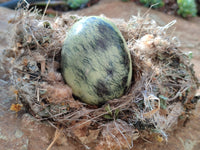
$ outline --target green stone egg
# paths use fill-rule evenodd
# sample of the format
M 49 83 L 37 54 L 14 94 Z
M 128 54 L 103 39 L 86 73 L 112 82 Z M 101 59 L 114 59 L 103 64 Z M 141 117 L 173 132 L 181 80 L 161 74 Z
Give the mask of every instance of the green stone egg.
M 101 17 L 91 16 L 93 17 L 86 17 L 75 23 L 69 31 L 63 45 L 61 55 L 62 59 L 61 63 L 62 71 L 63 76 L 66 82 L 72 89 L 74 95 L 84 102 L 88 104 L 92 104 L 97 105 L 105 103 L 106 101 L 121 97 L 125 92 L 130 85 L 132 76 L 132 64 L 130 54 L 125 41 L 122 35 L 117 27 L 110 21 L 105 18 Z

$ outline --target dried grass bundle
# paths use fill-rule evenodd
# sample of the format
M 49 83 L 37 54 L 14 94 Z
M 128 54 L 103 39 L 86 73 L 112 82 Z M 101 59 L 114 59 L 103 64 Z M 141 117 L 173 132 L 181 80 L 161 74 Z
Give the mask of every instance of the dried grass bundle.
M 149 19 L 148 14 L 142 17 L 138 16 L 134 16 L 127 22 L 122 20 L 112 19 L 121 31 L 126 40 L 133 59 L 134 77 L 131 88 L 124 96 L 119 99 L 110 100 L 104 105 L 99 108 L 85 104 L 75 99 L 72 95 L 72 91 L 63 81 L 60 70 L 60 54 L 63 41 L 69 28 L 77 21 L 82 18 L 78 16 L 65 16 L 51 20 L 42 20 L 36 11 L 22 11 L 18 10 L 17 19 L 13 21 L 15 28 L 13 36 L 11 36 L 12 46 L 5 54 L 5 61 L 10 63 L 10 77 L 18 93 L 18 97 L 26 109 L 34 116 L 40 120 L 48 120 L 51 124 L 64 126 L 71 136 L 81 143 L 92 147 L 91 143 L 97 143 L 96 149 L 121 149 L 130 148 L 133 146 L 132 142 L 142 136 L 144 130 L 157 133 L 167 139 L 166 132 L 172 128 L 177 122 L 180 115 L 187 112 L 187 105 L 191 104 L 197 88 L 197 81 L 191 64 L 188 57 L 179 50 L 176 39 L 167 35 L 167 31 L 174 23 L 174 21 L 163 27 L 157 25 L 154 20 Z

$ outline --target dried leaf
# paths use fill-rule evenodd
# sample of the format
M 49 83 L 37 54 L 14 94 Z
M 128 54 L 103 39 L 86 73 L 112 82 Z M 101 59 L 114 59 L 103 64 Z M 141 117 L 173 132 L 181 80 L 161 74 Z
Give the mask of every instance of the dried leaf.
M 156 138 L 157 141 L 161 143 L 162 141 L 163 143 L 163 139 L 164 140 L 162 136 L 158 135 Z
M 22 104 L 12 104 L 10 108 L 10 110 L 17 112 L 20 111 L 23 106 Z
M 160 110 L 160 108 L 155 108 L 157 109 L 153 109 L 152 111 L 147 112 L 143 114 L 144 118 L 151 118 L 154 114 Z

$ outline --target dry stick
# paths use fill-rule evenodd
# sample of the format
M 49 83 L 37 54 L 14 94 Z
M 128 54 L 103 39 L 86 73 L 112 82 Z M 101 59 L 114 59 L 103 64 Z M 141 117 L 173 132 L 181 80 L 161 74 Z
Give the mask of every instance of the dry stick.
M 90 121 L 102 116 L 108 113 L 106 112 L 104 113 L 103 113 L 85 122 L 84 122 L 81 124 L 80 125 L 84 124 Z M 115 110 L 128 104 L 130 100 L 128 101 L 127 102 L 123 104 L 118 106 L 118 107 L 112 109 L 111 111 Z M 57 114 L 47 118 L 46 119 L 58 117 L 61 115 L 63 115 L 63 113 L 58 113 L 60 114 Z M 72 114 L 68 114 L 70 115 L 66 117 L 68 118 L 72 117 L 78 113 L 79 113 L 79 110 L 74 113 Z M 71 129 L 71 128 L 79 126 L 78 124 L 77 126 L 74 126 L 67 129 Z M 90 112 L 95 111 L 97 110 L 92 110 L 89 112 L 87 113 L 92 113 Z M 67 120 L 65 117 L 64 119 L 60 119 L 63 120 Z M 46 120 L 44 119 L 40 119 L 40 121 L 42 120 Z
M 166 25 L 160 28 L 161 29 L 164 31 L 165 29 L 169 29 L 171 27 L 175 24 L 176 24 L 176 22 L 178 21 L 174 20 L 170 22 Z
M 37 90 L 37 101 L 40 102 L 39 89 L 38 87 Z
M 149 140 L 144 138 L 145 137 L 140 136 L 142 140 L 143 140 L 149 143 L 154 143 Z
M 121 131 L 119 126 L 118 126 L 116 122 L 114 122 L 115 125 L 118 130 L 125 140 L 131 150 L 132 147 L 129 143 L 126 136 L 125 137 L 124 133 L 121 132 L 123 131 Z
M 119 140 L 108 128 L 108 125 L 106 128 L 108 134 L 115 140 L 117 144 L 120 148 L 121 150 L 121 144 Z
M 142 18 L 146 18 L 144 17 L 149 13 L 153 6 L 155 6 L 159 4 L 160 3 L 156 3 L 152 5 L 151 5 L 149 9 L 143 14 Z
M 183 93 L 191 87 L 186 87 L 185 89 L 183 88 L 178 91 L 174 97 L 168 99 L 168 101 L 171 101 L 177 98 L 178 98 L 179 95 Z M 182 91 L 181 92 L 181 90 L 182 90 Z
M 122 148 L 119 138 L 114 135 L 113 133 L 109 132 L 109 133 L 114 140 L 116 141 L 117 145 L 119 145 L 120 149 Z
M 30 4 L 25 0 L 22 0 L 27 4 L 27 8 L 29 8 Z M 23 3 L 21 3 L 17 6 L 20 7 L 20 5 Z
M 174 27 L 169 37 L 171 38 L 168 38 L 174 41 L 174 39 L 178 39 L 174 36 L 173 37 L 175 30 L 176 32 L 176 27 Z M 179 43 L 180 44 L 176 43 L 179 44 L 175 46 L 179 47 L 180 46 L 177 46 L 181 44 Z
M 109 112 L 105 112 L 95 117 L 91 118 L 91 119 L 84 122 L 80 124 L 73 126 L 67 129 L 70 130 L 71 129 L 82 125 L 88 123 L 88 122 L 100 117 L 108 113 Z M 117 107 L 112 109 L 111 111 L 115 110 L 119 108 L 127 105 L 131 100 L 132 99 L 129 100 L 125 103 L 121 105 L 120 105 Z
M 59 129 L 50 121 L 48 121 L 49 124 L 56 129 Z
M 63 129 L 64 128 L 59 129 L 57 128 L 55 132 L 54 139 L 53 140 L 46 150 L 50 150 L 51 149 L 53 145 L 56 141 L 60 135 Z
M 48 0 L 48 1 L 45 8 L 43 15 L 41 19 L 42 20 L 43 20 L 46 12 L 49 4 L 51 0 Z
M 42 49 L 45 50 L 38 42 L 32 31 L 30 27 L 28 27 L 29 31 L 30 31 L 33 38 L 37 45 L 38 46 Z M 23 29 L 27 32 L 28 32 L 25 28 Z

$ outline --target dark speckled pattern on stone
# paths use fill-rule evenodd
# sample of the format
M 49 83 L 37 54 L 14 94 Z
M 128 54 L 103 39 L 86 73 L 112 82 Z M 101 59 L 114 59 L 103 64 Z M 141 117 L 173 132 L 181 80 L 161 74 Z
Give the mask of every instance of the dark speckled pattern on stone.
M 64 78 L 67 83 L 72 89 L 74 94 L 78 97 L 83 101 L 89 104 L 101 104 L 109 100 L 122 96 L 129 85 L 130 85 L 132 74 L 131 58 L 124 39 L 119 31 L 115 25 L 111 22 L 104 18 L 98 17 L 88 17 L 80 20 L 79 22 L 75 23 L 68 33 L 63 46 L 62 53 L 62 69 Z

